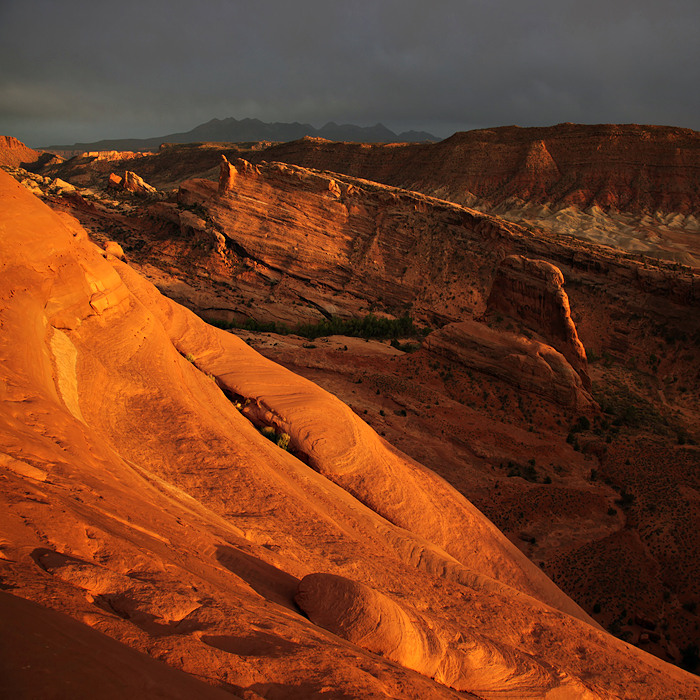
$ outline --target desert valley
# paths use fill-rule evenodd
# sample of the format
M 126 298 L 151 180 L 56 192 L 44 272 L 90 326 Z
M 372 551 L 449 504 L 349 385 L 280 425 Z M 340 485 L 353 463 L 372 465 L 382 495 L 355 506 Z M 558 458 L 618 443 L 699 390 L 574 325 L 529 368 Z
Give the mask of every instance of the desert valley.
M 363 143 L 309 137 L 280 141 L 165 143 L 145 151 L 32 149 L 11 136 L 0 137 L 0 607 L 0 696 L 11 698 L 437 698 L 700 699 L 700 132 L 667 126 L 565 124 L 550 127 L 478 129 L 433 142 Z

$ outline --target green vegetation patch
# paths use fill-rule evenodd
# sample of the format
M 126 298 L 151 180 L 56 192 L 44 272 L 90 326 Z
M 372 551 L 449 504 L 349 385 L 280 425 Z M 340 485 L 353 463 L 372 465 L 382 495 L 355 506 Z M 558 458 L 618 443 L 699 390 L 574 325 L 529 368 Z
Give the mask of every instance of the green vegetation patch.
M 615 380 L 610 380 L 604 385 L 599 385 L 594 387 L 593 395 L 605 413 L 613 416 L 613 426 L 625 426 L 633 428 L 649 428 L 664 435 L 668 430 L 668 421 L 666 417 L 661 415 L 651 402 L 633 391 L 623 383 Z
M 414 337 L 425 334 L 425 329 L 419 329 L 414 323 L 412 317 L 405 315 L 395 319 L 376 316 L 370 313 L 362 317 L 346 318 L 332 317 L 315 323 L 301 324 L 291 328 L 284 324 L 273 322 L 263 322 L 250 319 L 240 322 L 234 321 L 230 322 L 213 320 L 207 320 L 211 325 L 228 330 L 233 329 L 247 330 L 253 332 L 266 332 L 284 335 L 293 334 L 312 340 L 333 335 L 339 335 L 372 339 L 396 339 L 406 337 Z

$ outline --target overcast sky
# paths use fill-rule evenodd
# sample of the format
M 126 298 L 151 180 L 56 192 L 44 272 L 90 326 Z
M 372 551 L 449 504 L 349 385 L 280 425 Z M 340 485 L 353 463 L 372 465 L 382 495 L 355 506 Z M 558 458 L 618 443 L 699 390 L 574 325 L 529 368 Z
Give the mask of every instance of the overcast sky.
M 393 130 L 424 129 L 444 138 L 459 130 L 511 124 L 530 126 L 564 122 L 665 124 L 700 129 L 700 0 L 137 0 L 0 0 L 0 134 L 13 135 L 33 146 L 110 138 L 159 136 L 189 129 L 214 117 L 254 117 L 267 121 L 302 121 L 318 127 L 329 121 L 367 125 L 381 122 Z

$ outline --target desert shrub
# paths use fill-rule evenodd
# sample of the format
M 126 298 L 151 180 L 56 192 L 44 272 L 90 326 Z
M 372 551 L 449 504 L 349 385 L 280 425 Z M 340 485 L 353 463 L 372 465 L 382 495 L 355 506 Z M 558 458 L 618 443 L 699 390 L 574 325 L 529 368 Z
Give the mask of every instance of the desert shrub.
M 695 672 L 700 664 L 700 651 L 697 644 L 692 643 L 681 650 L 681 659 L 680 666 L 686 670 L 691 672 Z
M 535 483 L 538 479 L 538 474 L 536 469 L 534 460 L 530 460 L 529 464 L 525 465 L 509 461 L 507 465 L 508 468 L 507 477 L 520 477 L 530 482 Z
M 261 434 L 282 449 L 288 450 L 290 442 L 290 435 L 284 432 L 278 433 L 274 427 L 270 426 L 265 426 L 260 429 Z
M 417 336 L 419 331 L 415 326 L 412 319 L 407 314 L 395 319 L 378 317 L 371 313 L 363 317 L 344 319 L 333 317 L 329 319 L 325 319 L 315 324 L 304 324 L 297 326 L 294 332 L 298 335 L 312 339 L 333 335 L 342 335 L 366 338 L 385 339 L 396 339 L 400 337 Z
M 273 442 L 277 442 L 277 434 L 275 430 L 272 426 L 265 426 L 260 430 L 261 434 Z
M 623 383 L 612 380 L 602 387 L 596 386 L 593 393 L 594 397 L 605 413 L 611 416 L 613 426 L 626 426 L 634 428 L 648 427 L 662 433 L 666 432 L 667 420 L 659 414 L 655 407 L 647 400 L 634 392 Z
M 619 506 L 624 510 L 626 510 L 635 502 L 636 498 L 634 494 L 628 492 L 623 488 L 620 493 L 620 498 L 615 500 L 615 503 Z
M 424 330 L 416 327 L 411 317 L 407 314 L 395 319 L 379 317 L 371 313 L 363 317 L 345 318 L 332 317 L 315 323 L 300 324 L 292 328 L 274 321 L 266 322 L 253 319 L 247 319 L 243 321 L 226 321 L 215 319 L 205 319 L 210 324 L 226 330 L 235 329 L 282 334 L 295 334 L 311 340 L 332 335 L 341 335 L 355 337 L 382 339 L 397 339 L 401 337 L 416 337 L 422 334 Z M 415 347 L 410 344 L 406 344 L 399 348 L 409 353 Z

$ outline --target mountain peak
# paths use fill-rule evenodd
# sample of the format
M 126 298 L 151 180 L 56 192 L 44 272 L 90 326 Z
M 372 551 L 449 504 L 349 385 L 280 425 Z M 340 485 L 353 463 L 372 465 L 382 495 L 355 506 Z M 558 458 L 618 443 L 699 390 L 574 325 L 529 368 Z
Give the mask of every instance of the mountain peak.
M 387 143 L 399 141 L 438 141 L 439 139 L 426 132 L 411 131 L 398 135 L 379 122 L 370 128 L 349 124 L 339 124 L 331 120 L 319 129 L 307 123 L 293 122 L 264 122 L 256 118 L 245 118 L 238 120 L 232 117 L 222 119 L 214 118 L 197 126 L 189 131 L 142 139 L 107 139 L 97 142 L 46 146 L 47 150 L 72 151 L 111 150 L 156 151 L 162 143 L 223 142 L 240 142 L 263 141 L 283 142 L 299 140 L 305 136 L 320 137 L 335 141 L 343 141 L 373 143 Z

